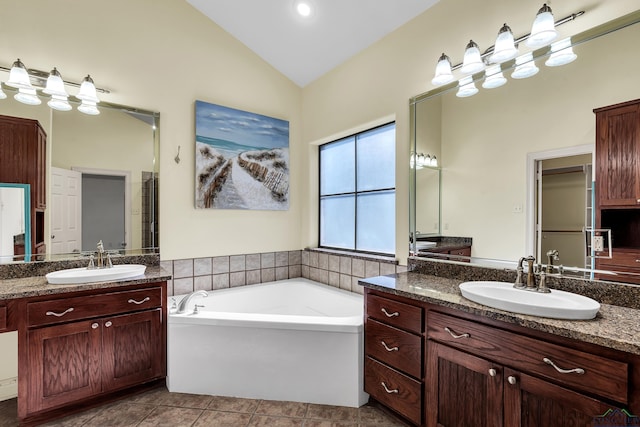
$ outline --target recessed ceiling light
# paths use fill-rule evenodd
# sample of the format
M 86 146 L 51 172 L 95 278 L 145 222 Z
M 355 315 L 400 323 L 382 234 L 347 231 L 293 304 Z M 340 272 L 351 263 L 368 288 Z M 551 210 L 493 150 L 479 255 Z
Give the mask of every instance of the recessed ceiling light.
M 309 17 L 311 14 L 312 10 L 311 5 L 307 2 L 303 1 L 299 1 L 296 5 L 296 10 L 298 14 L 304 17 Z

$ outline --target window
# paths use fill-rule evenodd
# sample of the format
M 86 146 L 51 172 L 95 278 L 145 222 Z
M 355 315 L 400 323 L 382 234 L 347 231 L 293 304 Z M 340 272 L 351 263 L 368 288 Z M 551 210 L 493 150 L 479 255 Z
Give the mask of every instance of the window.
M 391 254 L 395 252 L 395 123 L 391 123 L 320 146 L 320 246 L 325 247 L 375 253 Z

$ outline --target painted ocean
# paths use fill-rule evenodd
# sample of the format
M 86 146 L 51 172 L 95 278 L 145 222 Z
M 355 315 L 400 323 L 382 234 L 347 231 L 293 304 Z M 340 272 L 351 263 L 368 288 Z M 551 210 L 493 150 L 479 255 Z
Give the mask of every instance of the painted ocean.
M 241 153 L 247 151 L 268 150 L 268 148 L 244 145 L 221 139 L 205 137 L 205 136 L 196 135 L 196 141 L 202 143 L 209 145 L 213 147 L 221 154 L 227 159 L 235 157 Z

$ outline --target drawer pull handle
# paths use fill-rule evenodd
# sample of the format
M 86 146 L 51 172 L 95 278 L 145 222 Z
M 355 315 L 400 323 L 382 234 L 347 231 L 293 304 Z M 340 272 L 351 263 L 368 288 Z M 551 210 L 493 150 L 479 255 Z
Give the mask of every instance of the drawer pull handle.
M 450 334 L 454 339 L 467 338 L 471 337 L 469 336 L 471 335 L 467 333 L 459 334 L 461 335 L 456 335 L 452 330 L 447 327 L 445 327 L 444 330 Z
M 490 370 L 489 368 L 489 375 L 492 377 L 496 377 L 497 373 L 496 369 L 491 368 Z
M 106 326 L 107 328 L 112 326 L 112 322 L 111 321 L 107 321 L 105 324 L 105 328 Z
M 516 377 L 512 376 L 509 376 L 507 379 L 507 382 L 508 380 L 509 384 L 514 385 L 518 382 L 517 381 Z
M 399 393 L 399 390 L 397 389 L 390 390 L 384 382 L 381 382 L 381 384 L 384 389 L 388 394 Z
M 150 297 L 145 297 L 143 300 L 139 301 L 137 301 L 133 299 L 129 299 L 128 302 L 128 303 L 132 303 L 138 305 L 142 304 L 150 300 Z
M 48 316 L 52 316 L 61 317 L 75 310 L 74 309 L 73 307 L 70 308 L 68 308 L 68 309 L 61 313 L 57 313 L 52 311 L 47 311 L 46 314 Z
M 383 341 L 381 341 L 381 344 L 388 352 L 397 351 L 399 350 L 399 347 L 395 346 L 396 347 L 391 347 L 391 348 L 387 346 L 387 344 Z
M 544 357 L 546 358 L 543 358 L 543 362 L 551 366 L 556 369 L 556 371 L 562 374 L 576 373 L 577 374 L 584 374 L 585 370 L 581 368 L 567 369 L 563 369 L 557 366 L 553 361 L 548 358 Z
M 395 317 L 400 315 L 399 312 L 395 311 L 397 312 L 389 313 L 384 307 L 380 309 L 387 317 L 392 318 L 390 317 Z
M 99 326 L 99 324 L 97 323 L 92 323 L 91 328 L 93 329 L 97 329 Z

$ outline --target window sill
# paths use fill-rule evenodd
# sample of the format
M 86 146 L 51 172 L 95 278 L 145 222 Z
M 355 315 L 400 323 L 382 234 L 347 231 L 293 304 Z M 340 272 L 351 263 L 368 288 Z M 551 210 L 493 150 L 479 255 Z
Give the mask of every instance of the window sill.
M 325 248 L 305 248 L 305 251 L 311 252 L 322 253 L 333 255 L 348 256 L 352 258 L 385 263 L 397 265 L 399 263 L 395 256 L 388 256 L 368 254 L 359 252 L 354 252 L 346 250 L 331 249 Z

